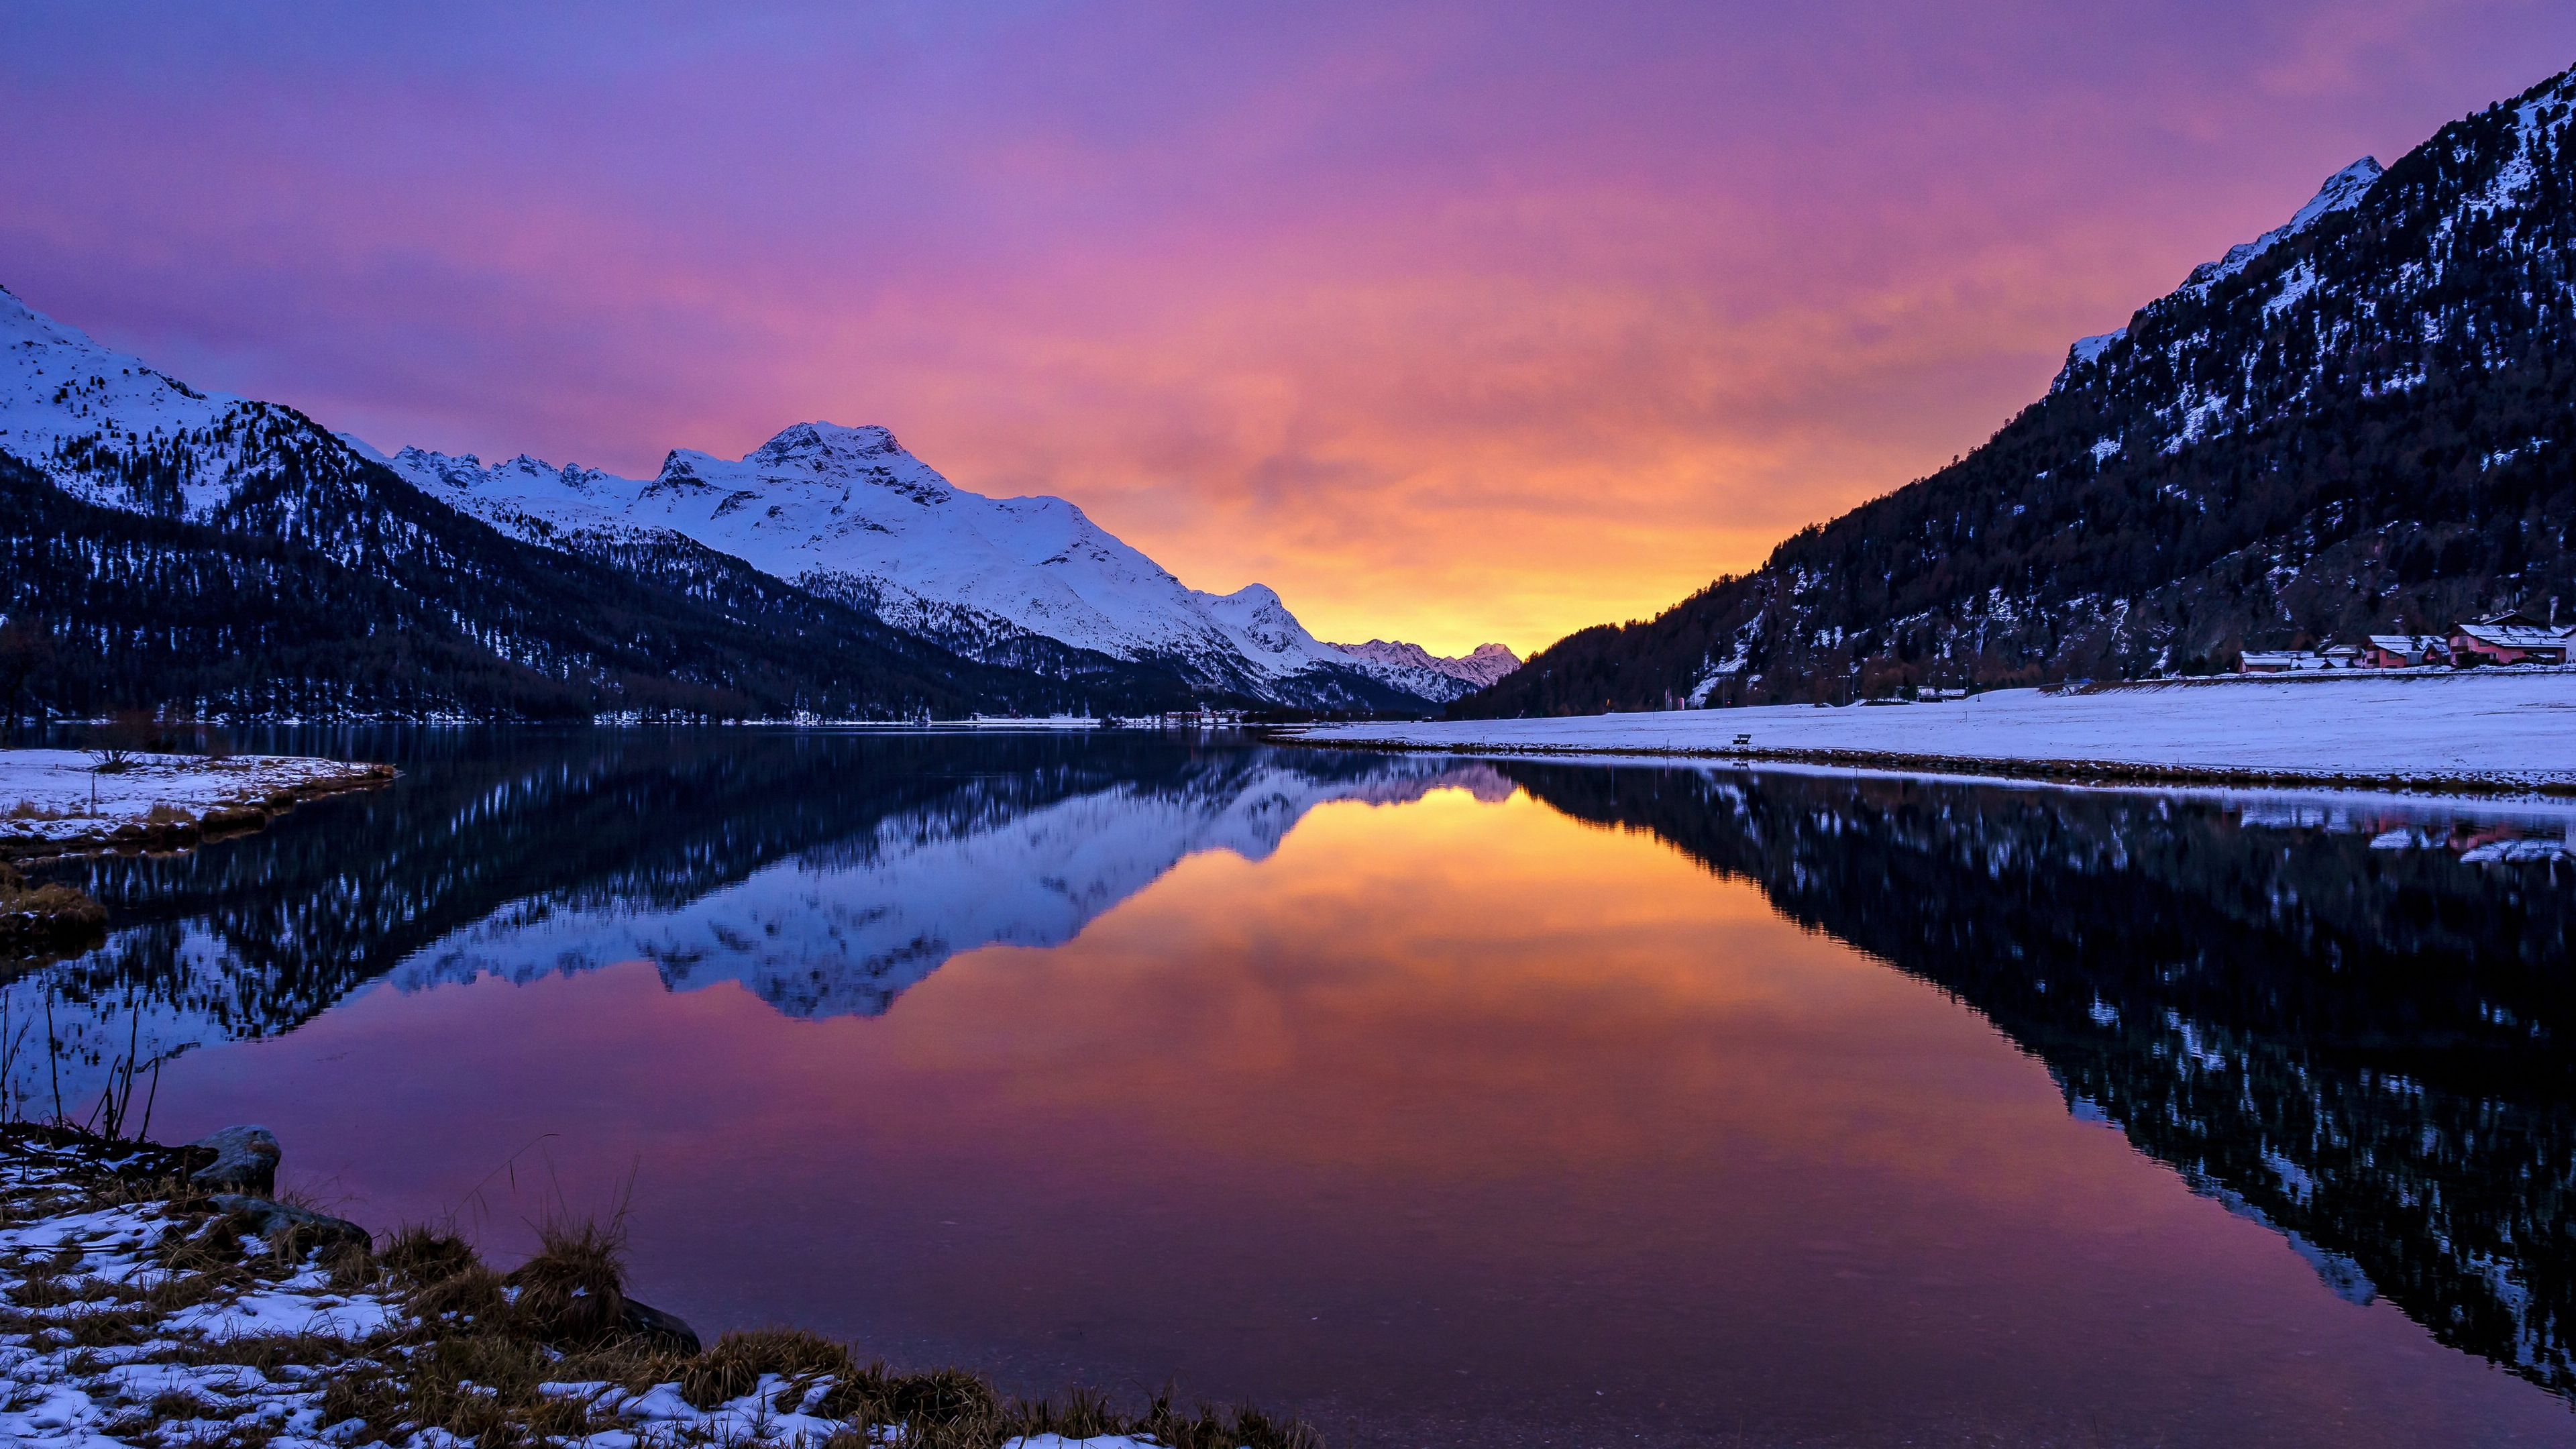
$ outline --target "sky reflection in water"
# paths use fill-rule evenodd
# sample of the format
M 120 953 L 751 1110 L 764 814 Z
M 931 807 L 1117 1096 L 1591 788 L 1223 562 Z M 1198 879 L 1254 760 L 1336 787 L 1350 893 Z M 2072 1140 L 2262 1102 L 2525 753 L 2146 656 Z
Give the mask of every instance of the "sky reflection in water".
M 377 1224 L 458 1213 L 506 1256 L 549 1199 L 602 1208 L 630 1181 L 640 1293 L 710 1329 L 795 1321 L 907 1363 L 961 1359 L 1035 1391 L 1074 1381 L 1293 1405 L 1349 1443 L 1898 1442 L 1980 1427 L 2031 1440 L 2276 1444 L 2564 1441 L 2570 1256 L 2562 1230 L 2569 1142 L 2560 975 L 2571 880 L 2564 862 L 2466 866 L 2445 851 L 2369 849 L 2388 823 L 2097 796 L 1685 771 L 1610 771 L 1096 742 L 856 739 L 784 747 L 534 743 L 479 758 L 422 758 L 396 797 L 315 811 L 252 843 L 283 899 L 328 883 L 293 862 L 339 860 L 355 916 L 301 914 L 286 935 L 345 937 L 331 951 L 262 953 L 275 914 L 226 913 L 215 860 L 90 869 L 141 925 L 50 979 L 94 1000 L 95 1038 L 122 1042 L 120 990 L 160 980 L 153 1030 L 204 1038 L 164 1072 L 161 1136 L 260 1119 L 287 1142 L 289 1175 Z M 588 808 L 633 821 L 625 840 L 552 878 Z M 468 866 L 387 844 L 442 838 L 527 863 L 475 887 Z M 648 817 L 630 794 L 678 780 L 687 799 Z

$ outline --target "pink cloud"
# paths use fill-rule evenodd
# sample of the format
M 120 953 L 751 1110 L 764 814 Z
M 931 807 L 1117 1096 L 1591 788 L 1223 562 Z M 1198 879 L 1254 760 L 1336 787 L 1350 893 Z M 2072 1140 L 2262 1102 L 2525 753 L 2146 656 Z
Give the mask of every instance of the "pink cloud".
M 34 303 L 209 385 L 281 399 L 374 440 L 651 470 L 672 445 L 738 452 L 803 417 L 881 422 L 968 488 L 1063 493 L 1203 588 L 1269 581 L 1322 633 L 1534 646 L 1585 622 L 1641 614 L 1762 555 L 1780 535 L 1946 462 L 2041 390 L 2072 336 L 2109 328 L 2199 260 L 2283 217 L 2325 173 L 2367 150 L 2388 159 L 2445 119 L 2517 89 L 2576 50 L 2576 17 L 2554 7 L 2391 2 L 2363 5 L 1952 6 L 1643 7 L 1616 15 L 1516 6 L 1310 7 L 1279 13 L 1146 4 L 847 12 L 471 11 L 435 22 L 346 11 L 15 12 L 0 20 L 0 74 L 18 100 L 0 170 L 0 279 Z

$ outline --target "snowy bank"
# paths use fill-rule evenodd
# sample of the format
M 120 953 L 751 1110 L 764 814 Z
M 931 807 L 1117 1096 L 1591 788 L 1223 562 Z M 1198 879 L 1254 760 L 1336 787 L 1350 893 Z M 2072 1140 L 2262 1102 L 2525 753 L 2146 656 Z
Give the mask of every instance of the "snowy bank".
M 1307 727 L 1293 737 L 1311 744 L 1499 754 L 1701 756 L 2057 779 L 2576 793 L 2576 669 L 2513 669 L 2373 675 L 2364 673 L 2112 684 L 2065 691 L 2006 690 L 1942 702 L 1828 707 L 1782 706 L 1551 718 Z
M 952 1369 L 905 1376 L 858 1364 L 846 1348 L 788 1329 L 727 1335 L 705 1352 L 685 1324 L 624 1298 L 617 1237 L 591 1228 L 549 1230 L 546 1249 L 507 1276 L 492 1272 L 459 1239 L 418 1228 L 372 1239 L 357 1226 L 269 1199 L 209 1190 L 226 1161 L 205 1145 L 174 1150 L 51 1127 L 0 1125 L 0 1445 L 44 1444 L 76 1449 L 367 1449 L 461 1449 L 473 1443 L 558 1443 L 596 1449 L 739 1449 L 905 1445 L 998 1449 L 1160 1445 L 1167 1449 L 1318 1449 L 1311 1431 L 1255 1413 L 1179 1412 L 1161 1398 L 1142 1416 L 1123 1415 L 1078 1392 L 1067 1406 L 1004 1400 L 981 1378 Z
M 390 783 L 395 773 L 390 766 L 295 757 L 134 754 L 104 770 L 96 753 L 78 750 L 0 749 L 0 858 L 136 846 L 168 849 L 211 835 L 254 829 L 300 801 Z

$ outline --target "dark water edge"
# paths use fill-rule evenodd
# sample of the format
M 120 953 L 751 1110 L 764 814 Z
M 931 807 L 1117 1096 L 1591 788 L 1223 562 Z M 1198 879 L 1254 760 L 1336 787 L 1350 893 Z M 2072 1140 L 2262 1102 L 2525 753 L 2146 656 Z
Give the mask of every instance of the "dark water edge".
M 2568 1051 L 2576 885 L 2563 816 L 2457 805 L 2070 791 L 1716 768 L 1615 768 L 1265 749 L 1231 740 L 1115 733 L 999 736 L 457 730 L 294 733 L 254 747 L 398 761 L 407 775 L 392 792 L 309 806 L 261 835 L 176 857 L 102 859 L 57 867 L 115 912 L 106 946 L 11 983 L 12 1018 L 51 994 L 75 1082 L 105 1069 L 136 1025 L 182 1055 L 292 1033 L 370 985 L 565 980 L 641 959 L 675 992 L 735 981 L 785 1018 L 879 1017 L 957 954 L 990 944 L 1059 947 L 1194 853 L 1216 848 L 1264 859 L 1319 802 L 1402 802 L 1445 787 L 1500 801 L 1518 790 L 1561 816 L 1663 842 L 1721 879 L 1752 884 L 1781 916 L 1943 991 L 2048 1069 L 2071 1115 L 2108 1126 L 2198 1194 L 2279 1235 L 2344 1302 L 2391 1304 L 2436 1341 L 2566 1402 L 2576 1399 L 2576 1239 L 2568 1209 L 2576 1146 L 2576 1055 Z M 1097 859 L 995 854 L 1014 828 L 1072 810 L 1121 848 Z M 762 915 L 704 919 L 707 903 L 793 862 L 803 893 Z M 1726 1443 L 1701 1415 L 1684 1438 L 1650 1403 L 1629 1402 L 1582 1431 Z M 1399 1392 L 1364 1409 L 1389 1442 L 1441 1442 L 1445 1411 L 1402 1425 Z M 2064 1442 L 2096 1431 L 2068 1404 Z M 954 893 L 935 882 L 1015 869 Z M 1974 1418 L 1912 1430 L 1964 1437 Z M 1569 1442 L 1541 1423 L 1529 1442 Z

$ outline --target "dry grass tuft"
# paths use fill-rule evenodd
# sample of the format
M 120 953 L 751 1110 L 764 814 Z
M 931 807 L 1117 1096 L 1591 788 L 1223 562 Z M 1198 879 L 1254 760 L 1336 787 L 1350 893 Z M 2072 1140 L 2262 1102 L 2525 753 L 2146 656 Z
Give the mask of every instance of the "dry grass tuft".
M 171 1361 L 199 1365 L 229 1365 L 251 1368 L 273 1379 L 281 1368 L 338 1365 L 362 1353 L 361 1346 L 333 1336 L 309 1334 L 235 1335 L 179 1345 L 167 1355 Z
M 442 1282 L 480 1264 L 474 1248 L 458 1235 L 415 1225 L 396 1231 L 376 1258 L 385 1271 L 402 1282 L 423 1286 Z
M 773 1404 L 783 1412 L 795 1409 L 814 1385 L 825 1379 L 841 1380 L 855 1377 L 859 1371 L 848 1349 L 803 1329 L 771 1329 L 725 1333 L 714 1348 L 691 1363 L 681 1379 L 681 1397 L 703 1410 L 753 1392 L 764 1375 L 777 1374 L 791 1381 Z
M 28 821 L 52 821 L 85 817 L 77 808 L 57 807 L 40 804 L 34 800 L 21 798 L 8 810 L 3 818 Z
M 89 1197 L 98 1206 L 127 1206 L 151 1203 L 168 1205 L 179 1213 L 197 1216 L 211 1211 L 205 1190 L 192 1186 L 179 1174 L 165 1174 L 157 1176 L 111 1177 L 95 1185 Z
M 233 1215 L 211 1215 L 200 1229 L 193 1234 L 181 1232 L 175 1225 L 165 1233 L 152 1254 L 160 1266 L 173 1274 L 201 1274 L 242 1268 L 245 1258 L 242 1221 Z
M 104 928 L 107 914 L 99 902 L 74 886 L 57 883 L 31 886 L 15 868 L 0 861 L 0 954 L 12 947 L 29 948 L 43 942 L 87 936 Z
M 527 1329 L 553 1347 L 579 1347 L 600 1344 L 621 1333 L 625 1306 L 625 1239 L 622 1220 L 613 1220 L 606 1228 L 587 1220 L 577 1223 L 551 1217 L 539 1225 L 540 1252 L 502 1278 L 505 1286 L 517 1289 L 516 1315 Z
M 90 1311 L 56 1320 L 55 1326 L 68 1334 L 68 1342 L 75 1347 L 86 1348 L 120 1347 L 143 1343 L 151 1337 L 149 1330 L 159 1316 L 146 1308 L 116 1308 Z
M 210 1271 L 185 1273 L 165 1272 L 153 1280 L 142 1296 L 143 1305 L 157 1312 L 170 1313 L 197 1306 L 241 1285 L 248 1275 L 237 1268 L 221 1268 Z
M 41 1309 L 65 1306 L 81 1300 L 82 1294 L 60 1274 L 30 1270 L 8 1294 L 9 1301 L 22 1308 Z

